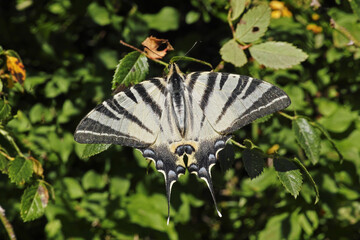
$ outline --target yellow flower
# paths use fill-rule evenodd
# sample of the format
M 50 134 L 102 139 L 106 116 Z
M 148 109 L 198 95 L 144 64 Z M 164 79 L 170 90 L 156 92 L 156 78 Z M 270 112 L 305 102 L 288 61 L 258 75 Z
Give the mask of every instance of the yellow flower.
M 270 148 L 268 149 L 267 154 L 272 154 L 276 153 L 279 148 L 280 148 L 279 144 L 276 144 L 274 145 Z
M 276 19 L 280 18 L 281 16 L 281 11 L 279 10 L 274 10 L 276 11 L 272 11 L 271 14 L 271 18 Z
M 323 29 L 322 28 L 322 27 L 315 24 L 308 24 L 306 28 L 306 29 L 314 32 L 315 34 L 320 33 L 321 33 Z
M 271 9 L 274 10 L 271 13 L 271 18 L 275 18 L 276 19 L 282 17 L 291 17 L 292 15 L 292 14 L 289 10 L 285 5 L 284 2 L 278 1 L 271 1 L 269 4 Z
M 320 17 L 319 14 L 313 13 L 312 15 L 312 19 L 315 21 L 319 20 Z
M 284 2 L 278 1 L 271 1 L 270 4 L 269 3 L 271 9 L 276 10 L 281 10 L 284 6 Z

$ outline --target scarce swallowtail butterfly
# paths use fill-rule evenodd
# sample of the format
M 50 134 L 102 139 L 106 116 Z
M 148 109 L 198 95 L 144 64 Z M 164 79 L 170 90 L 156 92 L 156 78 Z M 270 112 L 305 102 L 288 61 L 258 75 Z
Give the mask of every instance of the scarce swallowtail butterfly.
M 291 101 L 284 91 L 264 81 L 246 76 L 226 73 L 208 72 L 193 72 L 185 75 L 181 72 L 176 64 L 172 62 L 169 66 L 169 72 L 166 78 L 157 77 L 142 82 L 116 94 L 96 107 L 86 116 L 82 120 L 77 127 L 74 137 L 77 142 L 91 144 L 109 143 L 133 147 L 141 151 L 144 157 L 153 160 L 157 170 L 164 175 L 168 202 L 168 223 L 170 214 L 170 198 L 172 185 L 186 169 L 205 181 L 211 193 L 217 212 L 221 216 L 216 204 L 211 175 L 211 169 L 216 162 L 219 151 L 223 149 L 226 143 L 231 137 L 231 133 L 250 123 L 256 119 L 283 109 L 290 105 Z M 188 159 L 186 166 L 183 159 L 184 154 Z

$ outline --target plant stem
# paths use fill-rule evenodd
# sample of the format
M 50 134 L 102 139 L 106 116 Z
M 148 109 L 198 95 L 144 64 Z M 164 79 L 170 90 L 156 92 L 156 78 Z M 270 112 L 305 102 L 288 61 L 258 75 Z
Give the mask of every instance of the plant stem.
M 245 148 L 244 149 L 247 147 L 239 143 L 232 139 L 231 138 L 231 142 L 235 145 L 241 148 Z
M 11 144 L 14 148 L 18 154 L 19 156 L 24 157 L 23 153 L 21 151 L 17 145 L 14 140 L 9 134 L 8 132 L 2 129 L 0 129 L 0 134 L 4 136 Z
M 296 118 L 296 116 L 291 116 L 283 112 L 279 111 L 278 113 L 283 116 L 291 120 L 295 120 Z
M 8 236 L 10 240 L 16 240 L 16 237 L 12 226 L 8 220 L 5 215 L 5 211 L 0 205 L 0 219 L 2 223 L 3 224 Z
M 120 42 L 121 44 L 134 50 L 146 55 L 146 57 L 152 60 L 153 61 L 163 65 L 167 67 L 168 65 L 168 64 L 160 60 L 151 58 L 143 51 L 131 45 L 124 42 L 125 41 L 120 40 Z

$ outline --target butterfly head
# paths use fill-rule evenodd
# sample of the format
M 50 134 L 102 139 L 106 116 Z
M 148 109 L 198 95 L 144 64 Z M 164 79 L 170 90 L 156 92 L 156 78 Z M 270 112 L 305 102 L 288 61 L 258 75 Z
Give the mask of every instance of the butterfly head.
M 180 70 L 177 64 L 175 63 L 170 63 L 168 66 L 168 72 L 167 79 L 168 81 L 173 78 L 175 77 L 178 78 L 183 78 L 183 74 Z

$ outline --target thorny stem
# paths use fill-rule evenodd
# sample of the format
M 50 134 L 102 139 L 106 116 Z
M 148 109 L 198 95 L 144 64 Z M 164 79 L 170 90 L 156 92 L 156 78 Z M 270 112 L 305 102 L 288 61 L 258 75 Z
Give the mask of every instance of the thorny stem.
M 9 134 L 9 133 L 2 129 L 0 129 L 0 134 L 4 136 L 12 145 L 18 154 L 19 156 L 24 157 L 23 153 L 21 151 L 17 145 L 14 140 Z
M 121 44 L 134 50 L 146 55 L 146 57 L 152 60 L 153 61 L 163 65 L 167 67 L 168 65 L 168 64 L 160 60 L 151 58 L 143 51 L 131 45 L 124 42 L 125 41 L 120 40 L 120 42 Z
M 10 240 L 16 240 L 16 237 L 12 226 L 8 220 L 5 215 L 5 211 L 0 205 L 0 219 L 2 223 L 3 224 L 8 236 Z

